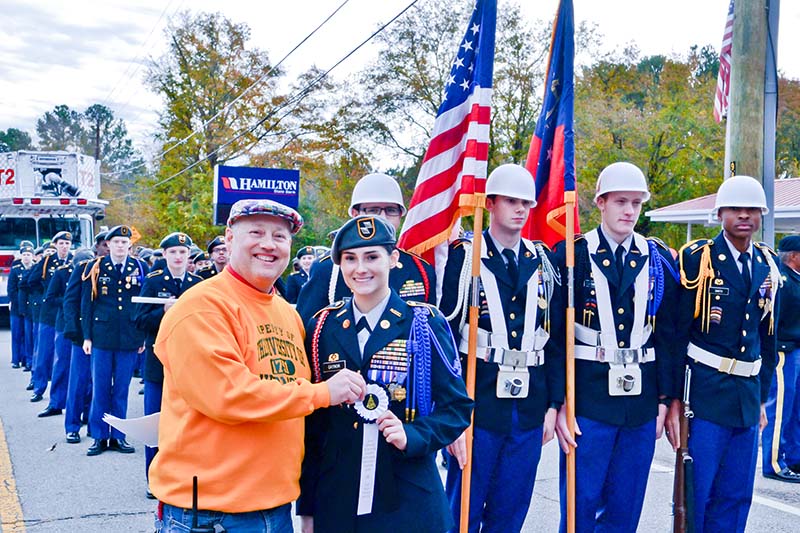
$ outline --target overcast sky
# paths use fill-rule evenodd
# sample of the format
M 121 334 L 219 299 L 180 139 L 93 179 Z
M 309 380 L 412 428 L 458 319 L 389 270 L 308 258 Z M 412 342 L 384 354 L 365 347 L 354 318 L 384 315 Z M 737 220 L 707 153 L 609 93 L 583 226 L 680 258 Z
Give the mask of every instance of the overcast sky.
M 275 63 L 345 0 L 223 0 L 3 0 L 3 33 L 0 42 L 0 129 L 15 127 L 34 133 L 36 119 L 60 103 L 80 111 L 97 101 L 109 106 L 117 115 L 123 117 L 137 142 L 143 142 L 154 132 L 160 100 L 144 86 L 142 61 L 161 55 L 165 48 L 164 29 L 170 17 L 181 10 L 220 11 L 234 22 L 247 22 L 253 31 L 251 44 L 267 51 Z M 595 21 L 608 49 L 634 43 L 646 54 L 685 54 L 692 44 L 710 44 L 719 50 L 729 0 L 574 0 L 576 21 Z M 290 74 L 298 74 L 313 64 L 325 69 L 341 58 L 383 23 L 405 7 L 411 0 L 352 0 L 314 37 L 285 62 Z M 778 45 L 778 67 L 784 75 L 800 79 L 800 0 L 782 1 Z M 528 20 L 552 20 L 559 0 L 526 0 L 520 3 Z M 334 72 L 341 76 L 356 70 L 374 56 L 368 45 Z

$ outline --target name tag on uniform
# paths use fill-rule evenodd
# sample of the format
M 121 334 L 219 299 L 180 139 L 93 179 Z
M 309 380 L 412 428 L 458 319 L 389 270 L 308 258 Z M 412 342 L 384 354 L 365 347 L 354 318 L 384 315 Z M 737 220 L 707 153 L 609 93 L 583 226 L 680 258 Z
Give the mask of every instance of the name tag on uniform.
M 163 291 L 157 293 L 157 297 L 162 298 L 169 298 L 173 296 L 173 294 L 169 292 L 165 291 Z
M 346 368 L 346 360 L 339 360 L 337 361 L 328 361 L 322 363 L 322 369 L 323 373 L 328 373 L 337 372 Z
M 595 286 L 595 284 L 593 280 L 591 279 L 586 279 L 585 281 L 584 279 L 583 286 L 586 288 L 594 288 Z
M 729 289 L 726 287 L 710 287 L 708 292 L 712 295 L 722 295 L 726 296 L 729 295 Z

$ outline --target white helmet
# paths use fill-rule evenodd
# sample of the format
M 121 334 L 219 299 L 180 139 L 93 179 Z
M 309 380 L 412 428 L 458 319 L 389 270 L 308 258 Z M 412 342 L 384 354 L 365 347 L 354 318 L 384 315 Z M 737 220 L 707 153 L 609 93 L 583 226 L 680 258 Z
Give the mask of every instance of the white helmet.
M 645 202 L 649 200 L 650 194 L 644 174 L 637 166 L 627 162 L 616 162 L 607 166 L 600 174 L 597 180 L 596 186 L 595 203 L 600 196 L 610 192 L 641 192 L 645 194 L 643 201 Z
M 356 183 L 351 196 L 350 212 L 356 206 L 365 203 L 390 203 L 397 204 L 401 209 L 403 215 L 407 212 L 399 185 L 395 179 L 383 173 L 372 173 L 363 177 Z
M 761 183 L 757 180 L 751 177 L 743 175 L 737 175 L 724 180 L 717 192 L 714 210 L 716 212 L 723 207 L 746 207 L 761 208 L 762 214 L 766 214 L 770 211 L 767 206 L 765 193 Z
M 487 180 L 485 191 L 486 195 L 500 195 L 530 201 L 536 206 L 536 199 L 535 180 L 529 171 L 525 168 L 519 165 L 513 164 L 503 164 L 494 169 L 490 174 Z

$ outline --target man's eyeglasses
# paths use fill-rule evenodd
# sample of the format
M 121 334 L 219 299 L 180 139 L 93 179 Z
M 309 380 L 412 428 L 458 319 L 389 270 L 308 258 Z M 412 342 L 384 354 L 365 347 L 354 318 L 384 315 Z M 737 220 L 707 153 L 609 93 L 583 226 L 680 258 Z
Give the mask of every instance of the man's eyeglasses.
M 380 215 L 383 213 L 388 216 L 401 216 L 402 212 L 401 208 L 394 206 L 387 207 L 369 207 L 360 209 L 362 214 L 373 215 Z

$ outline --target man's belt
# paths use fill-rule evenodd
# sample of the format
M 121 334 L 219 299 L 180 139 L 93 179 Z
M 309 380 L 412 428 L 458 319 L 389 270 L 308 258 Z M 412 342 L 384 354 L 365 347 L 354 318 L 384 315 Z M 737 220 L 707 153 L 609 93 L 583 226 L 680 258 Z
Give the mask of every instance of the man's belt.
M 585 345 L 575 345 L 575 358 L 583 360 L 617 364 L 623 364 L 646 363 L 655 361 L 655 353 L 654 348 L 605 348 L 600 345 L 600 332 L 582 325 L 583 324 L 575 324 L 575 338 Z M 649 332 L 642 341 L 646 342 L 649 338 Z
M 619 364 L 635 364 L 647 363 L 655 361 L 655 350 L 652 348 L 625 349 L 621 348 L 613 348 L 607 349 L 600 346 L 591 346 L 575 345 L 575 359 L 606 363 Z
M 696 361 L 724 373 L 744 377 L 752 377 L 759 374 L 762 364 L 761 358 L 755 361 L 743 361 L 732 358 L 723 357 L 719 356 L 690 343 L 687 351 L 688 355 Z
M 476 356 L 488 363 L 495 363 L 502 365 L 517 367 L 523 367 L 530 366 L 535 367 L 543 365 L 545 357 L 544 350 L 525 351 L 515 350 L 489 346 L 490 342 L 490 333 L 484 329 L 478 328 Z M 468 328 L 463 328 L 459 349 L 460 353 L 468 353 L 468 336 L 464 333 L 468 333 Z

